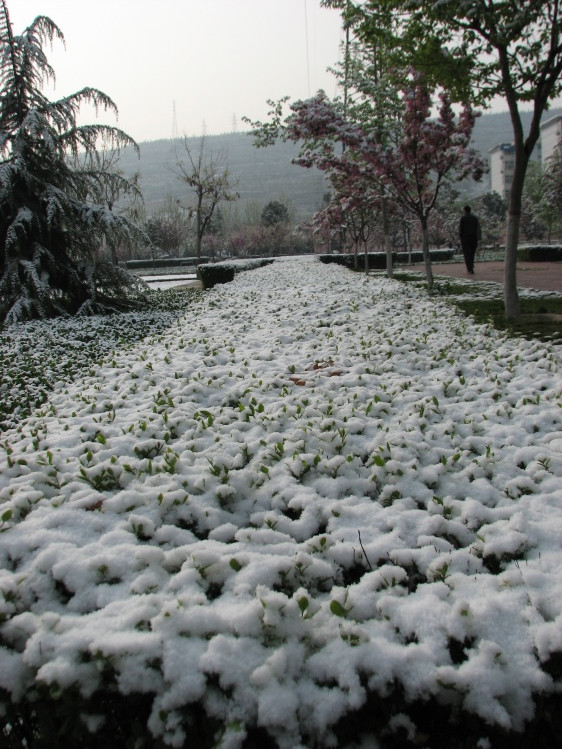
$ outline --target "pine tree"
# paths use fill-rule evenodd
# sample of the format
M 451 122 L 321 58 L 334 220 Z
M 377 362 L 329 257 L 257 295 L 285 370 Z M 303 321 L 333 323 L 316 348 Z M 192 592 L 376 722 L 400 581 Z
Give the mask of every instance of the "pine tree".
M 77 125 L 77 117 L 82 103 L 92 103 L 97 109 L 117 111 L 115 104 L 106 94 L 94 88 L 86 88 L 56 101 L 50 101 L 42 92 L 43 85 L 55 77 L 44 51 L 45 45 L 56 40 L 64 41 L 63 34 L 53 21 L 45 16 L 38 16 L 20 36 L 14 36 L 5 0 L 0 0 L 0 319 L 6 323 L 61 314 L 90 314 L 126 306 L 128 292 L 135 283 L 134 278 L 99 255 L 99 247 L 135 241 L 142 235 L 135 226 L 99 200 L 102 185 L 124 178 L 94 165 L 98 145 L 115 149 L 127 145 L 137 146 L 127 134 L 116 128 L 103 125 Z

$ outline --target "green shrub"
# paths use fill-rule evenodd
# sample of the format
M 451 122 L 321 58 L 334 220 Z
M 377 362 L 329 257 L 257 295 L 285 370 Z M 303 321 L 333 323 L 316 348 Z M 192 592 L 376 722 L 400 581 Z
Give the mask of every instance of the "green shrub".
M 351 269 L 355 268 L 355 257 L 353 253 L 346 253 L 342 254 L 324 254 L 319 256 L 320 260 L 325 263 L 335 263 Z M 423 255 L 422 251 L 413 251 L 411 254 L 406 252 L 392 253 L 392 261 L 393 265 L 410 263 L 418 264 L 423 262 Z M 382 270 L 386 269 L 386 253 L 380 252 L 368 253 L 368 262 L 370 270 Z M 433 262 L 444 262 L 452 260 L 454 256 L 454 249 L 430 250 L 430 257 Z M 357 268 L 363 270 L 365 266 L 365 254 L 360 252 L 357 256 Z
M 0 738 L 2 749 L 20 749 L 25 746 L 31 749 L 62 749 L 66 747 L 81 747 L 85 749 L 97 749 L 102 746 L 112 749 L 165 749 L 165 744 L 150 733 L 147 725 L 152 706 L 152 695 L 135 694 L 121 695 L 113 685 L 108 685 L 107 689 L 100 690 L 86 700 L 77 690 L 69 689 L 55 694 L 47 687 L 38 687 L 34 696 L 13 704 L 9 699 L 2 704 L 4 714 L 0 721 Z
M 217 284 L 223 283 L 227 283 L 233 280 L 235 272 L 233 267 L 222 263 L 220 264 L 207 264 L 198 266 L 196 271 L 198 279 L 202 282 L 204 288 L 211 288 Z
M 517 255 L 520 260 L 537 262 L 558 261 L 562 261 L 562 245 L 536 244 L 538 245 L 526 245 L 518 248 Z
M 208 263 L 199 265 L 196 270 L 198 279 L 202 282 L 204 288 L 208 289 L 220 283 L 227 283 L 233 280 L 235 274 L 242 271 L 262 267 L 273 262 L 273 258 L 259 258 L 255 259 L 228 261 L 217 263 Z

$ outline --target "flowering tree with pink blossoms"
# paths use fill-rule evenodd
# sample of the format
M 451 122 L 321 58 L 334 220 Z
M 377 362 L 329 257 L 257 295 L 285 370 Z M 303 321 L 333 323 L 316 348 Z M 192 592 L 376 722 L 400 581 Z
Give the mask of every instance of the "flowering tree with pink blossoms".
M 354 255 L 354 267 L 358 268 L 358 254 L 360 246 L 363 245 L 365 252 L 365 271 L 368 272 L 367 251 L 367 242 L 373 229 L 373 217 L 368 205 L 354 205 L 349 203 L 344 196 L 336 193 L 328 205 L 314 215 L 313 220 L 313 226 L 319 231 L 332 237 L 339 237 L 344 245 L 350 239 L 353 247 Z
M 422 236 L 422 247 L 428 286 L 433 287 L 433 277 L 430 258 L 428 224 L 430 215 L 435 207 L 441 190 L 445 185 L 471 177 L 476 180 L 480 180 L 486 167 L 479 154 L 469 144 L 476 116 L 470 107 L 465 106 L 456 120 L 447 92 L 439 93 L 440 105 L 437 119 L 431 119 L 432 98 L 428 87 L 421 77 L 417 76 L 404 95 L 405 108 L 402 129 L 396 142 L 389 147 L 380 149 L 375 156 L 373 168 L 377 175 L 385 180 L 385 186 L 394 201 L 419 220 Z
M 379 213 L 381 196 L 380 181 L 374 173 L 368 174 L 361 168 L 357 149 L 359 132 L 356 125 L 351 128 L 346 124 L 346 119 L 338 113 L 337 105 L 327 100 L 323 94 L 319 94 L 315 99 L 304 102 L 298 102 L 293 105 L 295 116 L 287 119 L 287 136 L 293 140 L 299 140 L 303 135 L 304 144 L 296 163 L 306 167 L 315 166 L 327 173 L 333 192 L 329 205 L 324 209 L 321 220 L 331 226 L 333 230 L 341 232 L 344 239 L 350 239 L 353 246 L 355 269 L 358 265 L 358 253 L 361 246 L 365 254 L 364 270 L 369 271 L 367 245 Z
M 468 178 L 480 179 L 485 168 L 479 154 L 469 145 L 476 115 L 469 106 L 464 106 L 457 120 L 447 93 L 439 93 L 440 106 L 437 118 L 431 118 L 432 98 L 430 88 L 418 73 L 404 86 L 402 122 L 383 143 L 362 123 L 348 122 L 337 103 L 329 100 L 323 92 L 308 100 L 295 102 L 291 106 L 292 113 L 282 121 L 280 106 L 272 111 L 273 119 L 267 123 L 253 123 L 253 133 L 260 145 L 279 137 L 302 143 L 300 154 L 295 162 L 305 167 L 315 167 L 327 173 L 348 206 L 364 208 L 374 204 L 382 189 L 390 199 L 419 221 L 423 239 L 422 246 L 428 285 L 432 289 L 433 279 L 429 250 L 428 221 L 443 185 Z
M 509 111 L 513 133 L 514 155 L 514 171 L 508 200 L 504 272 L 504 302 L 506 319 L 515 319 L 521 314 L 517 286 L 517 252 L 520 230 L 524 184 L 533 151 L 540 138 L 541 119 L 562 91 L 562 0 L 528 0 L 517 2 L 484 0 L 321 0 L 321 5 L 341 10 L 343 20 L 365 44 L 387 33 L 388 19 L 392 19 L 391 34 L 394 59 L 424 71 L 427 76 L 454 92 L 455 101 L 471 101 L 486 107 L 502 98 Z M 522 116 L 523 109 L 531 112 L 529 123 L 525 128 Z

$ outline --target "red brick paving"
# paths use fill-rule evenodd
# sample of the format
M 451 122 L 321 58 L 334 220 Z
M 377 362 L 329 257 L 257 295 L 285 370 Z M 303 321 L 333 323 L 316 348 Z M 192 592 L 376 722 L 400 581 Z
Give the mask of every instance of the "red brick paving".
M 532 288 L 537 290 L 562 292 L 562 262 L 532 262 L 522 261 L 517 264 L 517 283 L 518 287 Z M 457 278 L 463 278 L 476 281 L 494 281 L 503 285 L 503 276 L 504 266 L 503 262 L 492 261 L 488 262 L 479 262 L 477 257 L 475 265 L 475 275 L 468 275 L 464 263 L 434 264 L 432 266 L 434 276 L 442 275 Z M 425 273 L 424 267 L 419 265 L 400 266 L 401 270 L 414 270 Z

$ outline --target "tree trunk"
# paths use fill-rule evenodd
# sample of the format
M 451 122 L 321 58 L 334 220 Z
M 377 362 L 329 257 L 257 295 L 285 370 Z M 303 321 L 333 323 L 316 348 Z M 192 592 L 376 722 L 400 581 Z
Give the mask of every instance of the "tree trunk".
M 421 221 L 422 229 L 422 249 L 426 273 L 426 277 L 429 291 L 433 289 L 434 282 L 432 269 L 429 248 L 429 237 L 427 221 L 426 219 Z
M 516 274 L 517 250 L 520 229 L 522 198 L 525 178 L 530 157 L 534 147 L 540 135 L 540 121 L 547 102 L 548 96 L 544 90 L 542 95 L 535 94 L 533 115 L 527 137 L 525 138 L 516 93 L 511 80 L 506 49 L 501 49 L 499 57 L 506 91 L 506 97 L 513 129 L 515 152 L 514 174 L 510 191 L 508 212 L 505 263 L 504 267 L 504 303 L 506 319 L 516 319 L 520 314 L 520 307 L 517 289 Z
M 520 307 L 517 286 L 516 272 L 517 252 L 520 222 L 520 214 L 512 213 L 510 209 L 508 213 L 507 226 L 507 233 L 504 266 L 504 303 L 505 317 L 508 319 L 516 319 L 520 313 Z
M 389 234 L 385 234 L 384 239 L 386 258 L 386 272 L 388 278 L 393 278 L 393 267 L 392 246 L 391 239 Z
M 408 262 L 411 266 L 412 262 L 412 250 L 410 232 L 410 228 L 406 221 L 402 221 L 402 228 L 404 244 L 405 249 L 408 254 Z
M 201 225 L 202 224 L 201 217 L 201 207 L 199 203 L 197 210 L 196 217 L 196 255 L 198 263 L 201 257 L 202 233 Z
M 520 314 L 520 306 L 517 285 L 516 267 L 517 263 L 517 253 L 520 229 L 522 198 L 525 176 L 529 159 L 529 157 L 522 143 L 518 148 L 516 143 L 515 165 L 509 200 L 507 223 L 507 230 L 504 266 L 504 307 L 506 319 L 516 319 Z
M 389 228 L 388 210 L 387 201 L 384 197 L 381 202 L 383 229 L 384 243 L 386 255 L 386 273 L 389 278 L 393 277 L 392 249 Z

